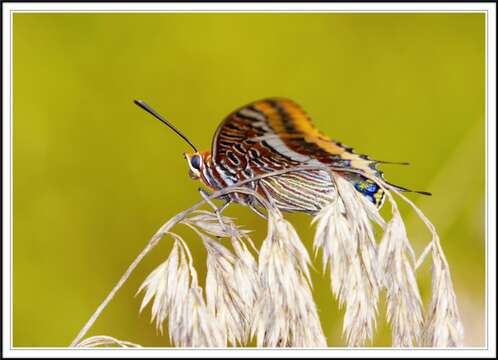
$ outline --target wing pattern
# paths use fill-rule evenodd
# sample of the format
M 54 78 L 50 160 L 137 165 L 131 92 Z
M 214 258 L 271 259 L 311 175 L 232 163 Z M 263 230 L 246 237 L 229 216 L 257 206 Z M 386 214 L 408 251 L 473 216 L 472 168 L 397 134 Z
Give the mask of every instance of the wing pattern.
M 290 100 L 281 98 L 274 98 L 254 102 L 231 113 L 219 126 L 214 136 L 211 155 L 218 170 L 230 177 L 228 183 L 292 166 L 303 165 L 327 165 L 345 169 L 343 176 L 354 184 L 355 188 L 375 204 L 380 206 L 383 200 L 384 194 L 376 184 L 360 174 L 347 172 L 347 169 L 354 169 L 368 175 L 382 178 L 382 172 L 376 168 L 377 162 L 369 159 L 366 155 L 356 154 L 353 149 L 329 138 L 317 130 L 306 113 L 295 103 Z M 291 173 L 261 180 L 254 186 L 268 197 L 273 199 L 278 206 L 288 211 L 301 211 L 316 212 L 335 196 L 335 189 L 327 171 L 312 171 Z

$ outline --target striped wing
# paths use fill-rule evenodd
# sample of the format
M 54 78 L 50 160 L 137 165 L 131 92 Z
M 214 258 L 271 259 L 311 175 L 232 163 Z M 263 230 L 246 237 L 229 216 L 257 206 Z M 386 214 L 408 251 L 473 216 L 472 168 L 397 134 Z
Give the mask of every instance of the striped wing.
M 353 149 L 333 140 L 321 133 L 314 127 L 306 113 L 295 103 L 287 99 L 273 98 L 254 102 L 233 112 L 221 123 L 214 136 L 211 153 L 215 163 L 228 170 L 240 179 L 297 165 L 319 165 L 323 164 L 346 169 L 355 169 L 369 175 L 381 177 L 382 173 L 375 167 L 376 162 L 369 159 L 366 155 L 356 154 Z M 348 173 L 347 178 L 354 183 L 355 187 L 373 202 L 380 205 L 383 195 L 380 190 L 375 184 L 359 174 Z M 290 181 L 287 176 L 272 179 L 275 196 L 282 193 L 282 188 L 302 189 L 306 193 L 304 186 L 307 182 L 303 180 L 300 187 L 296 187 L 296 181 Z M 317 175 L 325 182 L 323 174 L 317 172 L 310 175 Z

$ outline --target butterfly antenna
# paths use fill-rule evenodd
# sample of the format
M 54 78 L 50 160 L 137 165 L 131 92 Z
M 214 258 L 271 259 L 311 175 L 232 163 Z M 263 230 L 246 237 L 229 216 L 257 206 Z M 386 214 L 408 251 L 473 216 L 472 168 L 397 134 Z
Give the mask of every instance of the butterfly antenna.
M 395 185 L 384 180 L 387 184 L 402 192 L 412 192 L 424 195 L 431 196 L 432 196 L 432 193 L 424 191 L 420 191 L 408 189 L 397 185 Z
M 165 124 L 166 125 L 182 138 L 193 148 L 195 152 L 198 152 L 197 148 L 193 145 L 191 141 L 184 135 L 173 125 L 165 119 L 158 113 L 142 100 L 134 100 L 135 104 L 143 109 Z
M 410 165 L 410 163 L 408 162 L 394 162 L 388 161 L 376 160 L 372 160 L 375 162 L 380 164 L 384 164 L 401 165 Z

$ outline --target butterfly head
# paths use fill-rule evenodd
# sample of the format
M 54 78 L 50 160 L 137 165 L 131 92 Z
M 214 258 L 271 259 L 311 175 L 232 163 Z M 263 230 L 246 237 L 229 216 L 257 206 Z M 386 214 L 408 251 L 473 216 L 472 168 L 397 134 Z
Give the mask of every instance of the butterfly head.
M 196 180 L 200 178 L 201 177 L 201 173 L 204 166 L 204 161 L 203 154 L 199 153 L 200 152 L 196 152 L 192 154 L 184 153 L 184 156 L 187 161 L 189 168 L 189 175 L 192 179 Z

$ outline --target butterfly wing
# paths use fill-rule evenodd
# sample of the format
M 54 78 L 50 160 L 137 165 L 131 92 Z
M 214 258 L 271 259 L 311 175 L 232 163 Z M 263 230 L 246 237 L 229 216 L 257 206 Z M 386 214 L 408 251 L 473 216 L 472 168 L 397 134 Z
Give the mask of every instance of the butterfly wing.
M 221 123 L 214 136 L 211 152 L 215 163 L 230 170 L 243 178 L 247 178 L 261 173 L 270 172 L 291 166 L 306 165 L 327 165 L 346 169 L 354 169 L 370 176 L 382 177 L 382 172 L 376 168 L 376 161 L 371 160 L 365 155 L 355 153 L 353 149 L 331 139 L 317 130 L 313 125 L 309 117 L 297 104 L 290 100 L 281 98 L 273 98 L 253 102 L 233 112 Z M 380 205 L 383 197 L 382 190 L 364 176 L 349 172 L 346 178 L 351 181 L 360 192 L 369 198 L 375 204 Z M 289 177 L 296 177 L 290 174 L 286 176 L 279 176 L 280 180 L 285 179 L 285 185 L 289 186 Z M 274 187 L 275 196 L 283 189 Z M 308 174 L 323 176 L 318 172 L 311 172 Z M 307 179 L 293 179 L 299 182 Z

